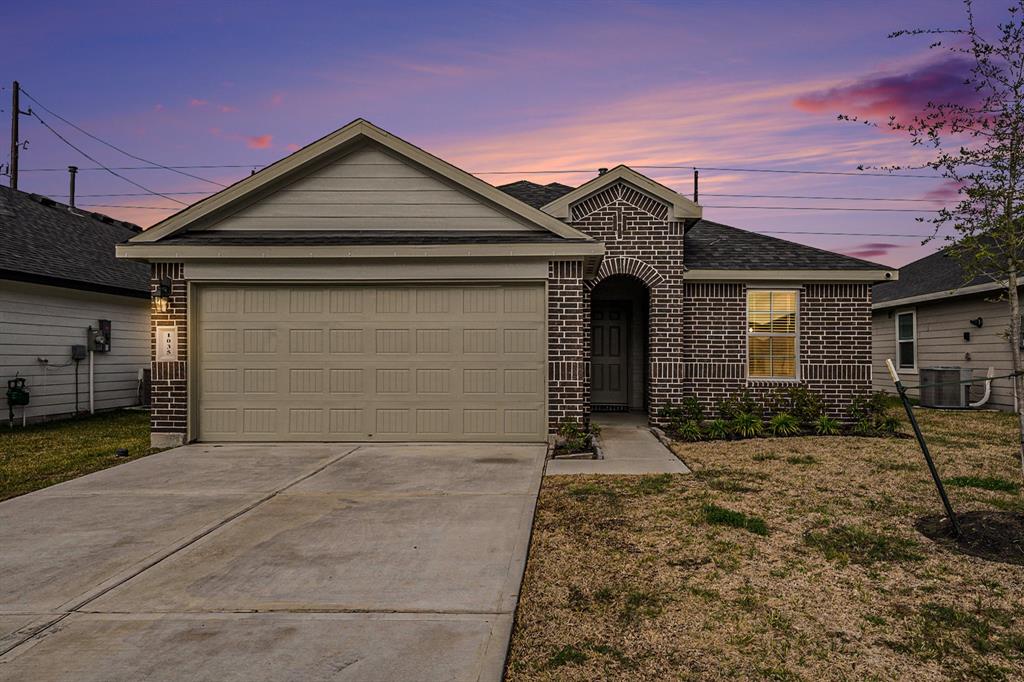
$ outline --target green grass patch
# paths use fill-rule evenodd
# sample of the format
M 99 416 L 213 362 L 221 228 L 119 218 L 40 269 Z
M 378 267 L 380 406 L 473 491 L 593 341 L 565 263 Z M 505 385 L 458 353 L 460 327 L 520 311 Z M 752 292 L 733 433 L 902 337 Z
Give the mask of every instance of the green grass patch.
M 545 665 L 548 669 L 558 668 L 567 665 L 578 665 L 584 663 L 588 658 L 586 652 L 579 648 L 573 645 L 566 645 L 549 657 Z
M 821 532 L 807 532 L 804 538 L 806 544 L 822 551 L 826 558 L 844 563 L 867 565 L 879 562 L 914 561 L 923 559 L 917 543 L 903 538 L 881 534 L 862 527 L 846 525 L 833 527 Z
M 632 590 L 626 593 L 623 608 L 620 614 L 622 620 L 629 623 L 635 622 L 641 619 L 654 618 L 662 612 L 663 606 L 663 599 L 653 592 L 641 590 Z
M 797 465 L 809 465 L 818 464 L 818 459 L 811 455 L 792 455 L 787 457 L 785 461 L 790 464 Z
M 723 525 L 743 529 L 755 534 L 764 536 L 768 535 L 768 529 L 764 520 L 760 517 L 748 515 L 742 512 L 732 510 L 713 504 L 704 504 L 703 513 L 705 521 L 714 525 Z
M 670 487 L 673 477 L 671 474 L 659 474 L 640 477 L 636 485 L 636 492 L 642 495 L 660 494 L 664 492 Z
M 779 456 L 773 453 L 760 453 L 753 456 L 752 459 L 757 462 L 770 461 L 778 460 Z
M 953 487 L 962 487 L 975 488 L 993 491 L 1015 493 L 1019 492 L 1019 485 L 1011 481 L 1002 478 L 996 477 L 960 476 L 947 479 L 943 482 L 948 486 Z
M 144 456 L 156 451 L 150 447 L 149 413 L 144 411 L 125 410 L 78 418 L 32 425 L 26 428 L 0 429 L 0 501 L 24 494 Z M 127 448 L 129 457 L 117 457 L 115 453 L 120 448 Z

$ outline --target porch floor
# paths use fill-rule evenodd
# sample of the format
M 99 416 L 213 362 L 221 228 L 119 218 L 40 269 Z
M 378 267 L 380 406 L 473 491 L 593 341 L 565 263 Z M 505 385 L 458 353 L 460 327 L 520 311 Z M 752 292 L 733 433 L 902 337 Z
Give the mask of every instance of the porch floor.
M 670 473 L 690 473 L 689 469 L 653 435 L 647 426 L 647 414 L 631 412 L 600 412 L 592 414 L 591 420 L 601 428 L 600 443 L 605 456 L 604 460 L 578 459 L 554 459 L 548 460 L 545 475 L 602 474 L 620 475 Z

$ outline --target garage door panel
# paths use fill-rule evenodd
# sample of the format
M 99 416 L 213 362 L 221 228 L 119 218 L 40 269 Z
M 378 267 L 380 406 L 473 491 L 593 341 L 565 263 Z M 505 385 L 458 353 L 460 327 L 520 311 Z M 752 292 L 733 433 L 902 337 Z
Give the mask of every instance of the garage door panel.
M 369 286 L 211 286 L 199 288 L 198 398 L 199 438 L 214 440 L 541 440 L 546 434 L 545 300 L 543 283 L 523 285 Z

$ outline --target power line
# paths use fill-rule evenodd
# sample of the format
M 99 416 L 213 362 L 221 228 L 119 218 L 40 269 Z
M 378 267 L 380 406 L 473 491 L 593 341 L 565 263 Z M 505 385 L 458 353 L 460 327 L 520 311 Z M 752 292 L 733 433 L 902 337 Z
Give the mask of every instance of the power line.
M 862 233 L 840 232 L 804 231 L 782 230 L 757 230 L 756 232 L 763 234 L 783 234 L 806 235 L 836 236 L 857 237 L 877 237 L 900 238 L 925 239 L 931 235 L 913 235 L 898 233 Z
M 734 198 L 760 198 L 783 199 L 812 200 L 838 200 L 861 201 L 904 202 L 941 202 L 945 199 L 905 198 L 879 197 L 859 197 L 837 196 L 812 196 L 790 195 L 752 194 L 727 194 L 721 193 L 701 192 L 701 196 L 727 197 Z
M 150 196 L 149 194 L 143 193 L 113 193 L 109 194 L 77 194 L 76 196 L 80 198 L 93 198 L 116 197 L 129 197 Z M 211 192 L 201 191 L 194 191 L 190 192 L 182 191 L 164 192 L 162 193 L 169 196 L 200 195 L 209 195 Z M 69 197 L 69 194 L 51 194 L 52 197 Z
M 874 172 L 855 172 L 781 169 L 737 168 L 694 166 L 664 166 L 632 165 L 633 169 L 666 169 L 735 172 L 794 174 L 825 175 L 860 177 L 911 178 L 921 179 L 942 180 L 941 176 L 917 174 Z M 113 170 L 177 170 L 262 168 L 262 164 L 216 164 L 165 166 L 155 164 L 151 166 L 134 166 L 112 167 Z M 473 175 L 531 175 L 554 174 L 596 174 L 599 169 L 558 169 L 551 170 L 472 171 Z M 66 168 L 22 168 L 20 172 L 66 172 Z M 107 170 L 107 167 L 81 167 L 79 171 L 90 171 Z
M 737 206 L 713 205 L 701 204 L 701 208 L 730 209 L 784 210 L 811 211 L 839 211 L 872 212 L 900 212 L 923 213 L 934 212 L 939 209 L 909 209 L 887 208 L 843 207 L 820 207 L 806 206 L 802 207 L 794 206 Z
M 85 130 L 79 126 L 58 114 L 47 107 L 23 88 L 20 91 L 45 111 L 90 138 L 115 150 L 124 155 L 136 160 L 195 179 L 222 187 L 226 187 L 227 185 L 176 169 L 158 163 L 135 155 Z
M 78 204 L 79 207 L 98 208 L 117 208 L 132 209 L 155 210 L 170 211 L 175 212 L 181 210 L 177 207 L 163 207 L 153 206 L 131 205 L 92 204 Z
M 41 124 L 67 145 L 89 160 L 99 165 L 113 175 L 152 195 L 159 196 L 175 202 L 184 206 L 188 206 L 185 203 L 166 195 L 152 190 L 120 174 L 113 169 L 104 167 L 94 158 L 73 144 L 43 120 L 36 112 L 32 111 L 31 115 L 35 117 Z

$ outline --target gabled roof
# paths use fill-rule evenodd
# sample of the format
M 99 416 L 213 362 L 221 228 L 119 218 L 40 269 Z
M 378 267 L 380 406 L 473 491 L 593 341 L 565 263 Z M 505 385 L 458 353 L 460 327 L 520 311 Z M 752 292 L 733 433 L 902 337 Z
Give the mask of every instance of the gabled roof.
M 379 144 L 394 153 L 442 177 L 500 210 L 564 238 L 590 240 L 587 236 L 544 213 L 513 198 L 489 184 L 362 119 L 358 119 L 223 190 L 165 219 L 131 240 L 133 244 L 156 242 L 190 228 L 201 228 L 243 204 L 301 176 L 329 159 L 341 157 L 348 151 L 368 142 Z
M 899 268 L 899 281 L 882 283 L 873 287 L 873 306 L 877 308 L 890 307 L 898 305 L 995 290 L 1005 288 L 1002 284 L 996 282 L 989 276 L 979 275 L 967 281 L 963 267 L 957 258 L 945 248 Z
M 149 269 L 146 265 L 115 259 L 115 245 L 141 232 L 138 226 L 115 220 L 100 214 L 80 211 L 42 196 L 0 186 L 0 278 L 145 298 L 149 297 Z
M 858 271 L 869 273 L 880 273 L 879 279 L 883 279 L 891 269 L 883 265 L 706 220 L 700 220 L 684 234 L 684 263 L 687 271 L 805 271 L 836 271 L 840 273 L 854 273 Z
M 544 185 L 525 180 L 497 186 L 500 190 L 538 209 L 569 192 L 573 191 L 572 187 L 555 182 Z
M 702 210 L 699 205 L 664 185 L 660 184 L 624 165 L 620 165 L 600 175 L 577 188 L 560 196 L 542 207 L 543 211 L 557 218 L 565 220 L 570 219 L 570 209 L 572 205 L 599 191 L 617 182 L 623 181 L 652 196 L 663 201 L 672 208 L 671 219 L 677 221 L 701 217 Z

